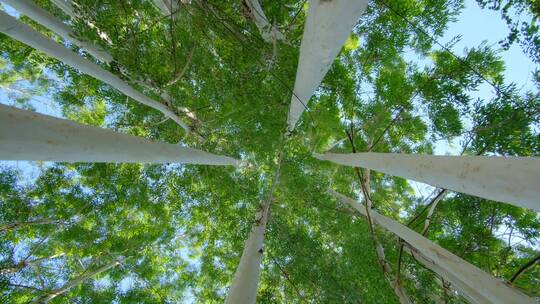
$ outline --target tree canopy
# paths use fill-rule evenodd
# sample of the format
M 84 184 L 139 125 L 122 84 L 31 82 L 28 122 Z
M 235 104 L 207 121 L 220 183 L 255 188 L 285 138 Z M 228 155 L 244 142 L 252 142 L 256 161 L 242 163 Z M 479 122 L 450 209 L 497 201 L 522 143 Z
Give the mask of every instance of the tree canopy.
M 333 152 L 342 153 L 365 152 L 432 154 L 442 145 L 456 145 L 457 154 L 475 156 L 540 156 L 540 72 L 531 73 L 536 87 L 526 92 L 504 77 L 505 65 L 498 47 L 481 41 L 458 53 L 451 50 L 454 40 L 442 45 L 441 37 L 464 8 L 464 0 L 371 0 L 319 87 L 306 105 L 296 129 L 287 134 L 287 120 L 309 0 L 169 1 L 169 14 L 151 0 L 34 0 L 36 4 L 69 27 L 78 40 L 93 44 L 113 57 L 111 62 L 99 61 L 73 41 L 69 41 L 3 3 L 3 10 L 170 109 L 189 128 L 183 128 L 173 118 L 126 95 L 112 86 L 5 35 L 0 33 L 0 94 L 10 105 L 58 116 L 89 125 L 236 158 L 243 162 L 238 168 L 187 164 L 41 163 L 24 164 L 38 169 L 35 177 L 4 163 L 0 169 L 0 301 L 7 303 L 47 302 L 58 303 L 221 303 L 225 299 L 250 231 L 262 206 L 269 205 L 257 303 L 399 303 L 395 285 L 400 285 L 414 303 L 468 303 L 457 288 L 409 254 L 399 238 L 366 219 L 326 192 L 330 188 L 354 198 L 387 217 L 408 226 L 468 262 L 536 299 L 540 298 L 539 244 L 540 218 L 536 211 L 425 185 L 375 171 L 341 166 L 313 158 L 313 153 Z M 538 65 L 538 6 L 536 1 L 477 1 L 483 8 L 499 10 L 512 31 L 505 44 L 519 42 Z M 493 95 L 478 99 L 477 90 L 488 85 Z M 533 16 L 518 23 L 511 9 Z M 68 3 L 74 11 L 63 10 L 59 3 Z

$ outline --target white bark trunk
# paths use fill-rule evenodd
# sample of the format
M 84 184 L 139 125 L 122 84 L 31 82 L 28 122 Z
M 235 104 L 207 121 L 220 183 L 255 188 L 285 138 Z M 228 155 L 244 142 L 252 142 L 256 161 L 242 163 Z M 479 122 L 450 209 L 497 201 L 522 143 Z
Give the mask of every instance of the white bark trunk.
M 416 155 L 381 153 L 367 153 L 341 154 L 327 153 L 323 155 L 313 155 L 322 160 L 328 160 L 343 165 L 368 168 L 377 171 L 429 184 L 438 187 L 497 201 L 506 202 L 517 206 L 540 211 L 540 188 L 537 183 L 540 179 L 540 157 L 496 157 L 474 156 L 450 156 Z
M 448 194 L 448 190 L 444 189 L 442 189 L 433 200 L 432 202 L 424 223 L 424 227 L 421 234 L 425 236 L 429 227 L 434 213 L 440 201 Z
M 225 301 L 226 304 L 235 304 L 237 303 L 252 304 L 256 302 L 257 293 L 260 274 L 260 265 L 262 260 L 263 254 L 264 237 L 268 212 L 268 208 L 257 213 L 256 223 L 252 227 L 248 238 L 245 243 L 241 258 Z
M 178 7 L 177 1 L 173 0 L 153 0 L 154 4 L 158 7 L 163 16 L 168 16 L 172 14 L 177 11 Z
M 99 28 L 90 20 L 86 18 L 82 18 L 77 14 L 73 5 L 73 0 L 51 0 L 54 4 L 73 20 L 79 19 L 92 29 L 96 30 L 99 36 L 103 41 L 112 46 L 113 44 L 108 34 L 104 32 Z
M 255 23 L 261 34 L 262 38 L 266 41 L 271 43 L 277 40 L 282 40 L 286 37 L 274 26 L 270 23 L 263 10 L 258 0 L 244 0 L 250 11 L 251 19 Z
M 154 142 L 147 139 L 96 127 L 83 125 L 77 123 L 3 105 L 0 105 L 0 159 L 7 160 L 51 161 L 66 162 L 103 162 L 126 163 L 174 163 L 220 165 L 239 165 L 239 161 L 229 157 L 215 155 L 199 150 L 161 142 Z
M 11 6 L 21 13 L 29 17 L 58 35 L 64 39 L 70 41 L 74 44 L 86 50 L 90 54 L 98 60 L 109 64 L 114 59 L 107 52 L 98 46 L 88 42 L 82 41 L 76 38 L 75 33 L 70 28 L 48 12 L 42 9 L 30 0 L 1 0 Z
M 80 71 L 104 82 L 119 90 L 126 95 L 143 104 L 158 110 L 181 126 L 186 132 L 190 132 L 189 126 L 185 123 L 172 111 L 163 104 L 156 101 L 144 95 L 133 88 L 128 84 L 113 74 L 103 69 L 97 65 L 79 56 L 75 53 L 22 23 L 15 18 L 0 10 L 0 31 L 12 38 L 20 41 L 51 56 Z
M 259 279 L 260 279 L 260 266 L 263 255 L 264 235 L 270 212 L 270 207 L 273 201 L 273 194 L 279 183 L 282 154 L 280 153 L 278 160 L 276 171 L 269 194 L 269 196 L 265 202 L 261 204 L 261 207 L 255 218 L 255 222 L 252 226 L 249 236 L 245 243 L 242 255 L 225 301 L 226 304 L 253 304 L 256 302 Z
M 71 280 L 66 283 L 61 287 L 52 291 L 45 296 L 33 302 L 35 303 L 44 304 L 48 303 L 58 296 L 68 291 L 72 288 L 93 277 L 114 267 L 115 267 L 121 263 L 121 261 L 115 261 L 104 265 L 100 267 L 93 271 L 75 278 Z
M 457 292 L 461 296 L 465 298 L 468 302 L 478 304 L 487 304 L 493 302 L 486 301 L 482 294 L 472 288 L 465 283 L 459 278 L 449 273 L 442 268 L 431 260 L 427 258 L 414 248 L 407 244 L 406 243 L 403 250 L 414 257 L 415 259 L 427 268 L 430 269 L 440 276 L 446 281 L 450 282 L 452 290 Z
M 292 131 L 304 110 L 311 96 L 322 81 L 352 30 L 361 14 L 366 10 L 368 0 L 350 0 L 332 1 L 310 0 L 310 4 L 301 44 L 299 61 L 291 104 L 289 111 L 288 122 L 289 131 Z
M 516 289 L 509 286 L 478 268 L 448 251 L 426 238 L 405 226 L 372 210 L 370 212 L 372 220 L 377 224 L 401 238 L 419 253 L 424 259 L 425 265 L 449 281 L 461 292 L 476 303 L 536 303 L 536 301 Z M 352 199 L 332 190 L 328 192 L 342 202 L 350 206 L 356 210 L 362 215 L 366 216 L 366 212 L 364 206 Z

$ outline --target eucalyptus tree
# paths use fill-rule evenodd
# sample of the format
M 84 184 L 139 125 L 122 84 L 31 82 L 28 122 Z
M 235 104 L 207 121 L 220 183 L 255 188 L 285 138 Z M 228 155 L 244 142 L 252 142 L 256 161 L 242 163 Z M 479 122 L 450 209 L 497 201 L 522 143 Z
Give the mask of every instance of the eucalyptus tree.
M 14 303 L 52 299 L 53 303 L 69 298 L 82 302 L 178 302 L 192 300 L 202 303 L 222 303 L 243 275 L 243 265 L 258 277 L 258 289 L 249 290 L 259 303 L 397 303 L 396 289 L 415 303 L 442 301 L 454 303 L 470 299 L 460 288 L 463 281 L 444 277 L 450 270 L 431 272 L 432 262 L 376 223 L 351 215 L 350 208 L 326 195 L 328 187 L 353 198 L 369 198 L 373 212 L 396 224 L 411 223 L 404 231 L 421 234 L 456 258 L 464 259 L 492 281 L 507 280 L 527 294 L 538 297 L 538 269 L 534 267 L 539 226 L 536 212 L 441 189 L 447 196 L 424 197 L 415 192 L 415 184 L 403 178 L 321 162 L 313 157 L 313 152 L 348 153 L 354 152 L 434 154 L 435 141 L 463 141 L 463 155 L 538 156 L 538 92 L 521 93 L 503 79 L 504 64 L 495 51 L 482 43 L 454 56 L 435 45 L 451 21 L 458 17 L 463 1 L 371 1 L 363 12 L 363 2 L 348 3 L 362 8 L 350 12 L 349 28 L 340 33 L 338 49 L 334 44 L 324 72 L 308 91 L 294 130 L 283 140 L 290 103 L 294 99 L 298 60 L 301 64 L 304 27 L 319 1 L 196 1 L 180 5 L 174 16 L 162 13 L 154 3 L 170 1 L 51 1 L 35 1 L 69 28 L 79 40 L 102 46 L 113 59 L 112 64 L 97 66 L 170 109 L 180 109 L 197 135 L 185 137 L 181 128 L 162 113 L 136 103 L 104 83 L 5 36 L 1 36 L 2 58 L 8 63 L 1 76 L 20 70 L 59 79 L 62 84 L 52 93 L 64 117 L 77 122 L 140 137 L 229 156 L 244 161 L 244 166 L 101 164 L 44 164 L 35 183 L 6 169 L 0 177 L 2 269 L 11 273 L 2 277 L 2 296 Z M 499 88 L 492 100 L 474 100 L 474 91 L 489 82 Z M 36 32 L 57 41 L 61 39 L 24 16 L 17 21 L 31 25 Z M 82 58 L 77 46 L 63 44 L 64 49 Z M 273 30 L 278 30 L 284 39 L 264 39 Z M 413 61 L 405 52 L 414 52 L 422 61 Z M 108 33 L 109 42 L 104 42 L 100 33 Z M 320 2 L 321 7 L 335 4 Z
M 180 125 L 186 132 L 190 132 L 189 126 L 180 119 L 176 113 L 165 105 L 147 97 L 134 89 L 119 78 L 111 73 L 102 69 L 94 63 L 86 61 L 82 58 L 60 45 L 48 39 L 40 33 L 21 23 L 6 13 L 0 12 L 2 22 L 0 25 L 0 30 L 6 34 L 48 54 L 57 59 L 79 69 L 84 72 L 113 86 L 128 96 L 146 105 L 156 109 Z
M 49 29 L 67 41 L 71 41 L 78 46 L 84 49 L 94 57 L 99 60 L 106 63 L 110 63 L 113 59 L 107 52 L 98 46 L 88 42 L 78 40 L 73 30 L 45 10 L 41 8 L 31 0 L 14 1 L 6 0 L 4 2 L 24 14 L 35 20 Z

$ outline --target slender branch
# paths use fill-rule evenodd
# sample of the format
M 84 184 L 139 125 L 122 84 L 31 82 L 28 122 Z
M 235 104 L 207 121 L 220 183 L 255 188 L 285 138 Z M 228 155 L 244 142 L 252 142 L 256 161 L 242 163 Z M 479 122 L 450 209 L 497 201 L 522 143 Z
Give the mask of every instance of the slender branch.
M 184 75 L 187 71 L 191 63 L 194 52 L 196 48 L 196 46 L 193 46 L 193 47 L 188 55 L 186 63 L 180 72 L 181 73 L 178 73 L 176 77 L 166 84 L 165 86 L 170 86 L 174 84 L 180 80 Z
M 59 253 L 61 254 L 56 254 L 51 256 L 39 258 L 35 259 L 31 261 L 27 261 L 27 259 L 25 259 L 13 266 L 14 267 L 2 268 L 0 270 L 0 275 L 6 275 L 15 273 L 20 271 L 28 266 L 34 266 L 42 261 L 47 260 L 54 259 L 66 255 L 63 253 Z
M 23 222 L 18 221 L 16 222 L 12 222 L 0 225 L 0 232 L 5 231 L 18 229 L 24 226 L 32 225 L 49 224 L 53 224 L 60 221 L 61 220 L 51 219 L 41 219 L 39 220 L 35 220 Z
M 30 289 L 42 292 L 43 290 L 44 289 L 40 289 L 36 287 L 25 285 L 17 284 L 9 282 L 8 281 L 7 285 L 20 288 Z
M 359 179 L 365 202 L 364 206 L 365 208 L 367 220 L 371 238 L 374 244 L 379 264 L 384 275 L 393 289 L 401 304 L 412 303 L 406 291 L 400 283 L 397 276 L 393 281 L 391 275 L 391 269 L 389 264 L 386 260 L 384 252 L 384 248 L 375 235 L 374 226 L 370 213 L 370 211 L 373 207 L 372 201 L 370 195 L 370 189 L 369 185 L 370 179 L 370 170 L 365 170 L 363 175 L 361 170 L 357 167 L 354 168 Z M 356 153 L 356 149 L 354 141 L 353 133 L 345 130 L 352 147 L 353 153 Z M 351 126 L 351 132 L 353 129 L 351 124 Z
M 428 212 L 427 216 L 425 220 L 424 227 L 421 233 L 424 236 L 426 236 L 428 230 L 431 223 L 432 218 L 436 208 L 441 200 L 450 192 L 446 189 L 441 189 L 438 194 L 434 197 L 430 203 L 430 208 Z
M 35 303 L 44 304 L 48 303 L 57 297 L 63 294 L 69 290 L 73 287 L 78 285 L 91 278 L 114 267 L 115 267 L 124 261 L 120 258 L 119 260 L 115 260 L 96 269 L 91 272 L 81 275 L 67 282 L 61 287 L 53 290 L 48 293 L 42 297 L 35 301 Z
M 509 281 L 509 282 L 513 284 L 515 280 L 517 280 L 519 277 L 521 275 L 526 271 L 531 268 L 536 264 L 540 262 L 540 255 L 537 255 L 537 256 L 522 266 L 512 277 Z
M 403 112 L 404 112 L 405 108 L 403 105 L 392 121 L 388 124 L 384 130 L 373 143 L 373 144 L 370 145 L 367 151 L 368 152 L 370 152 L 381 140 L 384 136 L 389 130 L 398 120 Z M 412 100 L 418 93 L 410 99 Z
M 301 301 L 307 303 L 300 291 L 296 285 L 290 278 L 288 274 L 281 266 L 277 260 L 269 253 L 268 254 L 269 256 L 277 267 L 278 267 L 280 271 L 285 278 L 290 284 L 293 288 Z
M 400 275 L 402 262 L 403 244 L 402 245 L 403 241 L 401 238 L 398 238 L 398 242 L 400 245 L 399 254 L 398 252 L 397 266 L 396 277 L 395 279 L 396 283 L 399 283 L 400 279 Z

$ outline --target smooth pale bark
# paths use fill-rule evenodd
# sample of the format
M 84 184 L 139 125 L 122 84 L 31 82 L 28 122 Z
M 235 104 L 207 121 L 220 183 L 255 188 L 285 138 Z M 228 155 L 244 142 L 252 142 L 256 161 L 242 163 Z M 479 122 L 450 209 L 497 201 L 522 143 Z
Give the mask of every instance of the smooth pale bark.
M 153 0 L 154 3 L 156 7 L 158 7 L 163 16 L 168 16 L 173 14 L 179 9 L 178 5 L 177 0 Z M 191 1 L 188 1 L 182 0 L 182 3 L 186 4 L 190 2 Z
M 274 26 L 270 23 L 263 10 L 258 0 L 244 0 L 245 4 L 246 4 L 250 11 L 250 15 L 252 20 L 256 25 L 259 30 L 262 37 L 266 42 L 273 42 L 277 40 L 282 40 L 286 37 Z
M 280 175 L 280 170 L 282 154 L 280 154 L 275 174 L 269 196 L 264 203 L 262 203 L 260 209 L 257 213 L 254 224 L 253 224 L 248 238 L 245 242 L 243 252 L 225 301 L 226 304 L 253 304 L 256 302 L 258 287 L 260 276 L 260 265 L 262 260 L 265 231 L 269 216 L 270 211 L 270 207 L 273 201 L 273 194 L 279 183 Z
M 431 269 L 453 284 L 458 290 L 464 294 L 475 303 L 538 303 L 534 300 L 516 289 L 515 289 L 441 247 L 440 246 L 398 222 L 379 214 L 373 210 L 370 210 L 371 217 L 374 222 L 404 240 L 417 255 L 422 257 L 423 260 L 418 260 Z M 356 201 L 333 190 L 329 190 L 330 194 L 340 201 L 356 210 L 361 214 L 366 216 L 366 208 Z
M 314 156 L 322 160 L 328 160 L 342 165 L 367 168 L 377 171 L 425 183 L 438 187 L 497 201 L 506 202 L 517 206 L 540 211 L 540 188 L 537 184 L 540 180 L 540 157 L 515 157 L 453 156 L 416 155 L 383 153 L 364 153 L 342 154 L 327 153 L 323 155 L 315 154 Z
M 86 50 L 90 54 L 98 60 L 109 64 L 114 59 L 107 52 L 98 46 L 88 42 L 82 41 L 76 38 L 75 33 L 66 25 L 48 12 L 42 9 L 31 0 L 1 0 L 11 6 L 21 13 L 27 16 L 45 27 L 64 39 L 70 41 L 74 44 Z
M 0 10 L 0 31 L 10 37 L 28 45 L 47 54 L 52 57 L 80 71 L 106 83 L 117 89 L 126 95 L 143 104 L 153 108 L 159 111 L 180 125 L 186 132 L 190 133 L 190 127 L 185 123 L 172 111 L 167 106 L 144 95 L 113 74 L 103 69 L 99 66 L 79 56 L 75 53 L 50 39 L 21 22 L 15 18 Z
M 438 205 L 441 200 L 448 194 L 448 190 L 446 189 L 442 189 L 436 196 L 432 201 L 427 215 L 424 223 L 424 227 L 421 234 L 425 236 L 429 228 L 434 212 Z
M 154 142 L 148 139 L 120 133 L 111 130 L 79 124 L 75 122 L 44 115 L 3 105 L 0 105 L 0 160 L 9 160 L 49 161 L 68 162 L 103 162 L 126 163 L 173 163 L 239 166 L 239 161 L 229 157 L 215 155 L 199 150 L 161 142 Z
M 485 300 L 482 294 L 472 288 L 465 283 L 457 277 L 449 273 L 442 268 L 431 260 L 427 258 L 423 255 L 417 250 L 408 244 L 405 244 L 403 250 L 415 258 L 416 260 L 427 268 L 430 269 L 440 276 L 446 281 L 450 282 L 452 290 L 458 292 L 456 293 L 465 298 L 469 303 L 485 304 L 492 303 Z
M 93 277 L 114 267 L 115 267 L 121 263 L 121 261 L 113 261 L 98 268 L 93 271 L 87 273 L 71 280 L 66 283 L 61 287 L 50 292 L 45 296 L 38 299 L 34 303 L 44 304 L 48 303 L 57 297 L 63 294 L 72 288 Z
M 239 264 L 237 268 L 229 291 L 226 298 L 225 303 L 228 304 L 243 303 L 248 304 L 256 302 L 257 293 L 260 276 L 260 266 L 263 255 L 264 236 L 269 209 L 265 208 L 258 212 L 256 218 L 256 222 L 252 227 L 248 238 L 245 242 L 243 252 Z
M 322 81 L 352 30 L 360 16 L 366 9 L 368 0 L 348 0 L 332 1 L 310 0 L 309 8 L 301 45 L 299 61 L 291 104 L 289 111 L 288 122 L 289 131 L 292 131 L 304 110 L 311 96 Z

